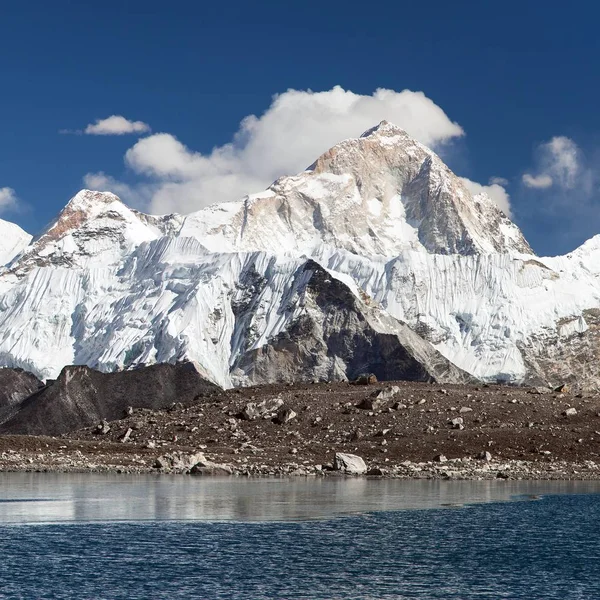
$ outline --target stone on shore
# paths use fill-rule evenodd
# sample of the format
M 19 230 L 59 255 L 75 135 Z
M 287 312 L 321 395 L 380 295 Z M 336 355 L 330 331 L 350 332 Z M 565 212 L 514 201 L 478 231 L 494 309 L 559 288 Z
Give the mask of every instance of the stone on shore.
M 339 452 L 335 454 L 333 468 L 336 470 L 342 471 L 347 474 L 361 475 L 366 473 L 368 469 L 363 459 L 356 455 Z
M 203 453 L 196 453 L 188 454 L 181 452 L 174 452 L 172 453 L 163 455 L 158 457 L 155 462 L 155 468 L 160 469 L 166 472 L 187 472 L 199 463 L 207 463 L 206 459 Z
M 211 476 L 220 476 L 231 475 L 232 471 L 230 467 L 226 465 L 214 463 L 206 460 L 202 460 L 193 466 L 190 470 L 190 474 L 194 475 Z

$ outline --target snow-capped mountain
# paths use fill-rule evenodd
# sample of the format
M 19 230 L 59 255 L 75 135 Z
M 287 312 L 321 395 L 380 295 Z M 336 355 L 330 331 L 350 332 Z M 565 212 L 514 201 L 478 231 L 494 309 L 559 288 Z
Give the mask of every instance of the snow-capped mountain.
M 356 139 L 346 140 L 327 151 L 306 171 L 294 177 L 282 177 L 265 191 L 236 202 L 218 204 L 186 217 L 180 235 L 198 238 L 210 251 L 260 251 L 279 254 L 283 251 L 310 254 L 322 244 L 363 256 L 377 255 L 394 257 L 409 249 L 442 254 L 472 254 L 498 252 L 532 252 L 520 231 L 486 195 L 472 196 L 462 183 L 433 152 L 414 140 L 403 130 L 385 121 Z
M 384 377 L 409 377 L 445 381 L 466 381 L 466 373 L 489 380 L 562 382 L 571 378 L 587 388 L 598 385 L 600 306 L 600 235 L 565 257 L 536 258 L 520 231 L 484 193 L 474 197 L 434 153 L 412 139 L 402 130 L 385 122 L 356 139 L 343 141 L 318 158 L 304 173 L 279 179 L 264 192 L 187 215 L 148 216 L 128 208 L 114 194 L 86 191 L 77 194 L 47 230 L 28 244 L 0 273 L 0 365 L 21 367 L 43 378 L 54 378 L 66 364 L 86 364 L 106 371 L 191 358 L 212 381 L 224 386 L 279 380 L 343 379 L 369 369 Z

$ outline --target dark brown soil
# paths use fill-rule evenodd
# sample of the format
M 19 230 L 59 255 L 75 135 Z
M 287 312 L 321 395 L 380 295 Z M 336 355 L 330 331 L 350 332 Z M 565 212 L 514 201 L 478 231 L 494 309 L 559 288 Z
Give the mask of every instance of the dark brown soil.
M 110 431 L 102 435 L 93 427 L 58 438 L 19 436 L 0 436 L 0 468 L 86 470 L 88 462 L 97 470 L 151 470 L 157 456 L 176 451 L 192 453 L 201 450 L 214 462 L 229 464 L 242 471 L 270 473 L 275 466 L 289 465 L 288 471 L 331 464 L 335 452 L 353 453 L 363 457 L 369 466 L 389 469 L 404 462 L 425 463 L 440 455 L 453 459 L 471 458 L 485 451 L 490 452 L 494 461 L 525 461 L 541 467 L 558 462 L 580 464 L 591 461 L 600 468 L 600 396 L 573 397 L 566 393 L 551 392 L 540 394 L 524 388 L 493 386 L 445 386 L 406 382 L 386 382 L 372 385 L 353 385 L 345 383 L 283 386 L 273 385 L 211 393 L 189 408 L 176 405 L 166 410 L 134 409 L 133 413 L 110 423 Z M 244 421 L 239 415 L 247 404 L 279 398 L 297 415 L 285 424 L 276 423 L 270 417 Z M 376 408 L 364 409 L 356 406 L 381 390 L 388 390 L 398 385 L 399 391 Z M 450 420 L 462 417 L 464 429 L 454 428 Z M 563 413 L 573 407 L 578 414 L 569 417 Z M 130 428 L 129 441 L 120 442 Z

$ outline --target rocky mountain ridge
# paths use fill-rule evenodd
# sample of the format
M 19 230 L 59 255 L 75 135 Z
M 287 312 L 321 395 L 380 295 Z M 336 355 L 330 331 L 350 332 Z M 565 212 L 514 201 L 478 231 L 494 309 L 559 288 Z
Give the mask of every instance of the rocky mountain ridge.
M 362 370 L 378 371 L 385 378 L 417 377 L 429 381 L 465 381 L 466 373 L 485 380 L 527 383 L 572 381 L 583 388 L 599 386 L 597 329 L 600 306 L 600 235 L 565 257 L 536 258 L 520 231 L 484 193 L 474 197 L 434 153 L 385 121 L 357 139 L 343 141 L 323 154 L 306 172 L 277 180 L 265 192 L 186 215 L 148 216 L 128 208 L 113 193 L 84 191 L 78 193 L 44 233 L 31 241 L 0 273 L 0 365 L 24 368 L 42 379 L 55 378 L 65 365 L 80 364 L 107 371 L 188 360 L 194 360 L 203 376 L 222 387 L 256 384 L 277 380 L 349 379 Z

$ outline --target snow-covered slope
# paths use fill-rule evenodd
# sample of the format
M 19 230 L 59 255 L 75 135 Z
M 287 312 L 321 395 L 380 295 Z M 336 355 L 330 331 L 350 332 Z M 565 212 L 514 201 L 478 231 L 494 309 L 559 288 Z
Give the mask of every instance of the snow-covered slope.
M 31 241 L 32 237 L 15 224 L 4 220 L 0 219 L 0 266 L 5 265 L 8 263 L 23 250 L 28 246 Z
M 144 364 L 192 359 L 217 383 L 226 386 L 280 379 L 348 378 L 365 368 L 387 376 L 411 373 L 440 380 L 465 380 L 462 370 L 488 380 L 561 382 L 570 378 L 586 388 L 600 384 L 597 365 L 600 358 L 600 235 L 565 257 L 536 258 L 518 228 L 483 194 L 474 197 L 435 154 L 386 121 L 359 138 L 339 143 L 298 176 L 280 178 L 266 191 L 235 202 L 213 206 L 188 216 L 151 217 L 129 209 L 113 194 L 82 191 L 67 205 L 55 222 L 0 274 L 0 365 L 23 367 L 44 378 L 56 377 L 65 364 L 85 364 L 108 371 Z

